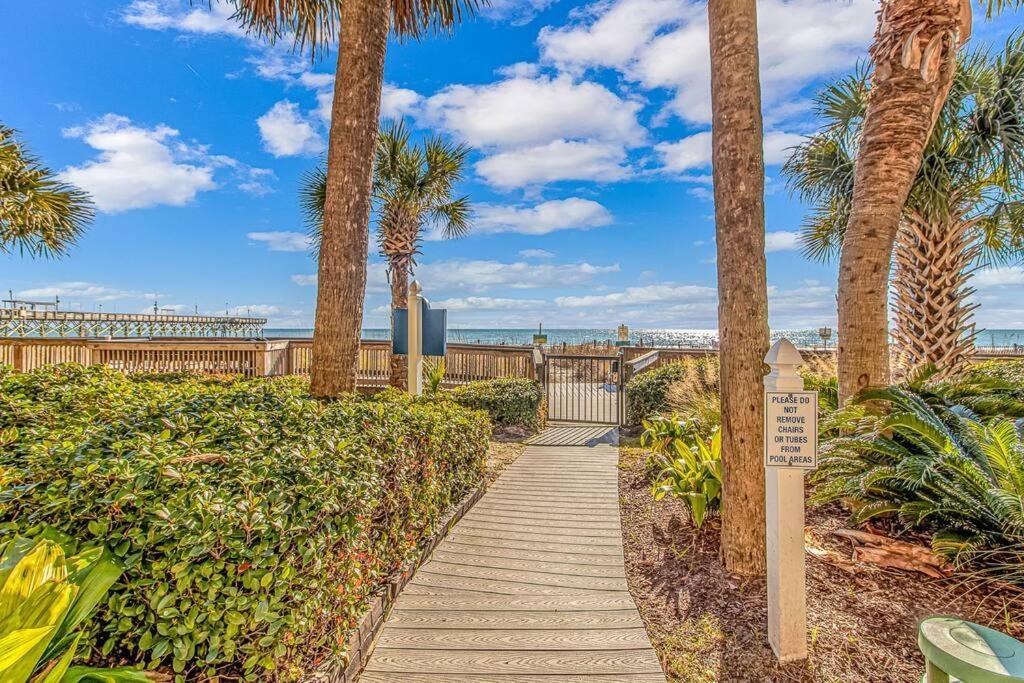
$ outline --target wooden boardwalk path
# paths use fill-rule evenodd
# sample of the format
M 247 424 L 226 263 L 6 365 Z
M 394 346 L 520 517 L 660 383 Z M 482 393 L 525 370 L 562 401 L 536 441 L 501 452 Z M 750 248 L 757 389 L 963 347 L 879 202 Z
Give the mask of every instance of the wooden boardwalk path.
M 603 444 L 595 446 L 529 446 L 456 526 L 404 590 L 381 633 L 369 663 L 359 680 L 363 683 L 463 683 L 493 681 L 497 683 L 551 683 L 577 681 L 621 681 L 625 683 L 664 683 L 665 678 L 625 583 L 617 489 L 617 448 Z

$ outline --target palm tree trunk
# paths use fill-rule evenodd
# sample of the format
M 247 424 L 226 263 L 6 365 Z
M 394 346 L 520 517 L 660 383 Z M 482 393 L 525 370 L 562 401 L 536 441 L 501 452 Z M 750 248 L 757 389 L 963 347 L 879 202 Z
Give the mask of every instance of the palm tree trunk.
M 939 369 L 938 377 L 944 378 L 955 374 L 966 365 L 973 350 L 974 333 L 973 312 L 977 305 L 966 302 L 974 291 L 969 285 L 973 264 L 980 247 L 971 244 L 970 222 L 966 220 L 934 221 L 918 215 L 907 215 L 896 239 L 893 307 L 894 311 L 893 338 L 897 347 L 899 363 L 906 369 L 932 363 Z
M 970 27 L 969 0 L 883 0 L 871 54 L 875 70 L 855 168 L 852 207 L 841 253 L 838 284 L 839 298 L 839 391 L 840 401 L 866 388 L 884 386 L 890 382 L 888 331 L 888 285 L 893 247 L 906 200 L 921 162 L 923 151 L 953 80 L 956 47 L 967 37 Z
M 392 260 L 390 269 L 391 283 L 392 312 L 399 308 L 406 308 L 408 301 L 408 277 L 409 265 L 406 260 Z M 392 354 L 390 361 L 390 385 L 399 389 L 405 390 L 408 386 L 408 379 L 407 375 L 408 355 Z
M 322 241 L 319 254 L 318 289 L 311 374 L 311 392 L 314 396 L 332 397 L 355 388 L 365 288 L 374 150 L 377 141 L 384 62 L 390 25 L 388 0 L 346 0 L 341 9 L 341 33 L 332 109 Z
M 711 56 L 713 129 L 713 165 L 718 265 L 718 323 L 720 336 L 723 479 L 721 557 L 728 571 L 744 574 L 763 573 L 765 566 L 765 498 L 763 456 L 763 359 L 769 348 L 765 255 L 763 132 L 761 114 L 755 0 L 711 0 L 708 4 Z

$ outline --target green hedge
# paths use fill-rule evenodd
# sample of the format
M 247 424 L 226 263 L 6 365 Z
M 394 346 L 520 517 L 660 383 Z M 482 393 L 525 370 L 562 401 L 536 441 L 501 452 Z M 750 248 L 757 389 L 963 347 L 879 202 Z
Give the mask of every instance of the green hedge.
M 628 381 L 626 387 L 626 399 L 627 409 L 626 413 L 627 425 L 639 425 L 643 420 L 662 413 L 668 410 L 667 393 L 671 384 L 682 379 L 686 371 L 685 363 L 680 361 L 667 364 L 654 369 L 637 374 Z
M 292 680 L 333 652 L 340 652 L 345 636 L 387 576 L 412 554 L 445 512 L 482 482 L 488 439 L 487 416 L 447 402 L 411 401 L 389 391 L 372 400 L 350 397 L 326 403 L 310 399 L 303 380 L 208 380 L 178 376 L 172 382 L 125 376 L 102 368 L 65 365 L 21 375 L 0 373 L 0 542 L 15 534 L 36 535 L 51 527 L 87 546 L 101 544 L 109 547 L 127 570 L 86 632 L 94 660 L 124 661 L 173 670 L 184 680 L 216 675 L 241 676 L 247 680 Z
M 534 431 L 543 427 L 546 420 L 546 414 L 543 389 L 539 383 L 533 380 L 522 378 L 503 378 L 473 382 L 455 387 L 446 394 L 458 404 L 471 408 L 486 411 L 497 428 L 518 428 Z

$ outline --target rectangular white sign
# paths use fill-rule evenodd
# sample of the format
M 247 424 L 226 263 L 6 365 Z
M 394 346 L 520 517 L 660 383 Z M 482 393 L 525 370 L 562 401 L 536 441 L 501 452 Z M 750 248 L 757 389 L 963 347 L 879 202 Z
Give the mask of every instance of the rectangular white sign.
M 765 393 L 765 467 L 784 467 L 806 469 L 815 469 L 817 465 L 817 442 L 818 396 L 816 391 L 770 391 Z

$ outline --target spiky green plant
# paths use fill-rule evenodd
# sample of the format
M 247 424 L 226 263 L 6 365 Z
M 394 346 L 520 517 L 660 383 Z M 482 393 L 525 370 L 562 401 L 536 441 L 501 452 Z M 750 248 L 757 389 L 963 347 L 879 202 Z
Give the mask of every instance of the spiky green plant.
M 921 395 L 905 387 L 894 387 L 864 392 L 839 414 L 849 414 L 848 433 L 826 442 L 815 479 L 814 503 L 843 500 L 853 507 L 853 520 L 860 523 L 881 515 L 895 515 L 908 527 L 935 530 L 934 548 L 955 555 L 963 552 L 1004 547 L 1024 537 L 1024 444 L 1014 423 L 1002 418 L 983 420 L 964 406 L 947 403 L 936 394 Z M 884 416 L 862 409 L 864 402 L 886 401 L 890 409 Z
M 0 253 L 8 253 L 14 250 L 33 256 L 59 256 L 64 254 L 80 237 L 94 216 L 94 206 L 88 194 L 72 185 L 62 182 L 17 140 L 13 129 L 0 124 Z
M 655 500 L 660 500 L 668 495 L 680 499 L 687 507 L 695 527 L 699 529 L 703 524 L 708 514 L 718 509 L 721 499 L 722 479 L 721 432 L 716 430 L 708 440 L 690 434 L 670 440 L 664 454 L 655 454 L 651 460 L 659 465 L 659 469 L 651 489 Z

